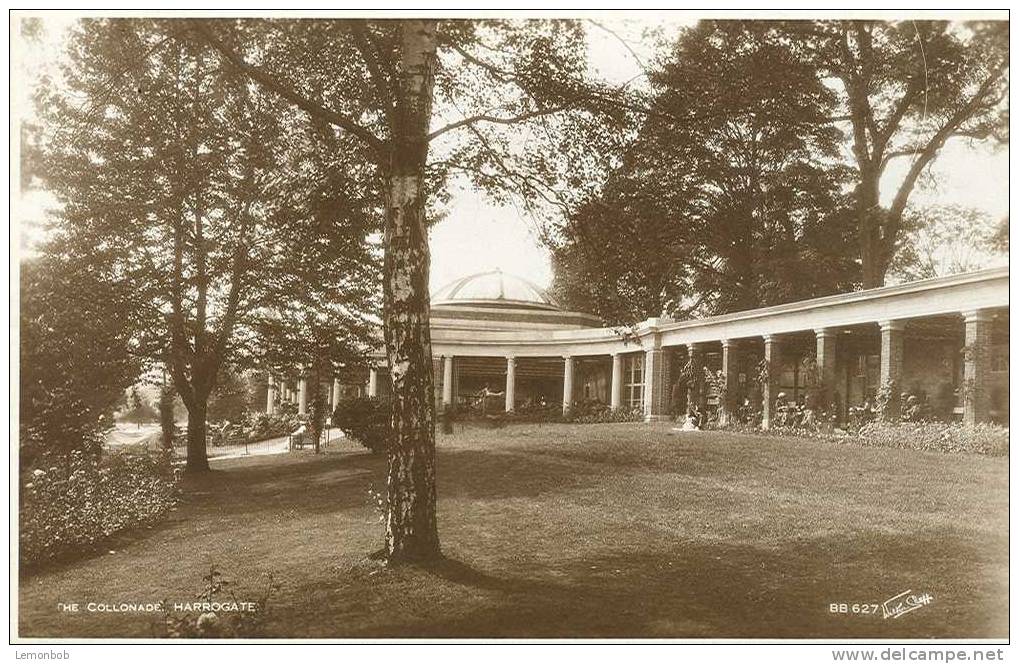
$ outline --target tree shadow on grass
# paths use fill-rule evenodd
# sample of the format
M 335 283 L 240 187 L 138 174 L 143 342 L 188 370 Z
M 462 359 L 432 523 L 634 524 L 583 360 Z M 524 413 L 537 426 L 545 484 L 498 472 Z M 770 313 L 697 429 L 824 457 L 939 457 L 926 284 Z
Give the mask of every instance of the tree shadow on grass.
M 542 573 L 496 573 L 452 558 L 411 572 L 403 572 L 372 586 L 373 615 L 345 615 L 344 623 L 297 629 L 301 635 L 424 638 L 1003 638 L 1008 635 L 1007 551 L 989 552 L 952 532 L 921 532 L 908 536 L 873 533 L 854 539 L 827 537 L 789 543 L 779 548 L 720 542 L 685 542 L 654 550 L 633 549 L 605 555 L 566 559 Z M 879 608 L 877 614 L 831 611 L 832 603 L 876 605 L 906 590 L 933 595 L 932 603 L 899 618 L 884 618 Z M 399 602 L 400 612 L 386 611 L 387 602 Z M 275 625 L 281 636 L 294 625 Z M 319 605 L 319 616 L 329 610 Z
M 320 514 L 349 509 L 362 509 L 368 504 L 368 488 L 373 485 L 376 491 L 385 492 L 386 460 L 384 456 L 364 454 L 337 454 L 310 459 L 305 462 L 217 470 L 193 479 L 186 499 L 197 512 L 208 510 L 244 515 L 294 510 L 307 514 Z M 555 459 L 543 459 L 526 455 L 486 450 L 454 450 L 438 450 L 437 462 L 438 494 L 443 500 L 494 500 L 535 497 L 540 495 L 568 491 L 584 482 L 593 472 Z
M 268 519 L 290 512 L 296 515 L 312 516 L 354 509 L 369 509 L 368 487 L 385 492 L 386 457 L 382 455 L 344 452 L 273 459 L 254 459 L 255 463 L 236 463 L 193 476 L 185 476 L 182 486 L 182 504 L 163 521 L 150 528 L 138 528 L 120 533 L 98 545 L 22 571 L 23 578 L 45 572 L 57 571 L 105 555 L 110 549 L 119 551 L 192 520 L 203 520 L 213 516 L 228 516 L 240 519 Z M 585 473 L 561 461 L 499 451 L 440 449 L 438 453 L 439 495 L 444 499 L 474 499 L 491 500 L 535 496 L 568 490 L 582 482 Z
M 437 461 L 438 495 L 446 500 L 459 498 L 489 500 L 520 498 L 532 498 L 543 494 L 560 493 L 571 490 L 586 483 L 598 475 L 597 469 L 587 465 L 580 465 L 550 457 L 541 457 L 524 453 L 487 450 L 446 450 L 439 453 Z

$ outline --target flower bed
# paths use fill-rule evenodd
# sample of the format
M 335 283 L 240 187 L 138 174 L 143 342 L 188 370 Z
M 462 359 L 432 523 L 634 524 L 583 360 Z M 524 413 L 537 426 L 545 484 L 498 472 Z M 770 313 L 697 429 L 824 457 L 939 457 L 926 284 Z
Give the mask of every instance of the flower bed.
M 66 459 L 61 459 L 48 467 L 30 468 L 20 475 L 20 561 L 24 568 L 53 559 L 84 553 L 95 548 L 114 535 L 129 529 L 151 525 L 161 520 L 177 500 L 177 481 L 169 458 L 165 455 L 114 453 L 101 457 L 74 452 Z
M 948 453 L 966 453 L 993 456 L 1007 456 L 1009 448 L 1009 428 L 991 424 L 980 424 L 968 426 L 957 423 L 933 422 L 910 422 L 888 423 L 877 421 L 863 425 L 855 436 L 865 446 L 896 447 Z
M 855 431 L 842 430 L 829 425 L 811 428 L 797 427 L 775 427 L 765 431 L 750 424 L 735 424 L 721 428 L 727 431 L 760 435 L 805 437 L 843 443 L 852 442 L 865 446 L 902 448 L 947 453 L 962 453 L 992 456 L 1007 456 L 1009 451 L 1009 429 L 995 424 L 964 425 L 959 423 L 930 421 L 926 422 L 884 422 L 879 420 L 864 424 Z
M 566 421 L 579 424 L 611 423 L 616 422 L 638 422 L 643 421 L 644 417 L 643 409 L 638 408 L 622 407 L 614 409 L 604 404 L 594 404 L 576 408 L 567 416 Z
M 286 436 L 295 430 L 300 424 L 299 420 L 296 415 L 292 415 L 288 413 L 279 413 L 270 415 L 262 412 L 247 412 L 245 416 L 245 421 L 243 425 L 243 435 L 252 443 Z

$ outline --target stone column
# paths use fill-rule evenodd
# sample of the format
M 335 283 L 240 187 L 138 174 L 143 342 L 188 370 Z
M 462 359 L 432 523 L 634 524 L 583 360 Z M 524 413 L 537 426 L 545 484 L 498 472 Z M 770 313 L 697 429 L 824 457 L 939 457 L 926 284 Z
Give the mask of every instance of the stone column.
M 433 355 L 431 360 L 433 384 L 433 402 L 436 408 L 436 413 L 441 409 L 441 400 L 442 396 L 441 387 L 442 359 Z
M 767 368 L 767 375 L 761 388 L 762 394 L 762 429 L 769 429 L 776 415 L 774 402 L 777 392 L 778 379 L 781 369 L 781 351 L 778 337 L 774 335 L 764 335 L 764 358 Z
M 274 414 L 275 410 L 275 404 L 276 392 L 274 379 L 272 375 L 269 375 L 267 381 L 267 386 L 266 413 L 270 415 Z
M 341 385 L 339 377 L 334 377 L 332 385 L 332 408 L 334 411 L 339 404 L 341 396 Z
M 377 367 L 373 366 L 369 369 L 368 397 L 378 397 L 378 371 Z
M 821 411 L 833 411 L 836 358 L 836 349 L 837 337 L 836 330 L 829 328 L 815 329 L 816 345 L 817 379 L 819 383 L 817 387 L 818 401 L 816 405 Z
M 738 370 L 738 348 L 735 340 L 724 338 L 721 342 L 722 348 L 722 375 L 725 381 L 724 399 L 720 401 L 719 423 L 724 426 L 732 422 L 737 408 Z
M 450 407 L 453 403 L 453 375 L 454 369 L 453 364 L 454 358 L 451 356 L 443 356 L 442 402 L 444 407 Z
M 516 358 L 511 356 L 506 358 L 506 363 L 505 404 L 505 412 L 512 412 L 515 408 L 515 380 Z
M 563 399 L 563 412 L 564 416 L 568 415 L 572 406 L 573 396 L 574 362 L 572 357 L 566 356 L 564 360 Z
M 644 384 L 644 412 L 646 421 L 663 421 L 668 419 L 668 386 L 669 382 L 666 352 L 660 347 L 645 351 Z
M 690 374 L 687 385 L 687 406 L 688 410 L 694 405 L 698 406 L 702 411 L 705 407 L 706 394 L 703 388 L 704 378 L 704 352 L 703 345 L 699 343 L 693 343 L 688 346 L 688 352 L 690 360 Z
M 305 376 L 301 376 L 299 380 L 299 388 L 298 415 L 307 415 L 307 406 L 308 388 L 307 379 Z
M 622 392 L 622 373 L 623 357 L 621 353 L 614 353 L 612 356 L 612 366 L 610 392 L 610 405 L 613 410 L 621 408 Z
M 990 367 L 991 313 L 988 309 L 963 312 L 965 328 L 964 365 L 962 392 L 963 396 L 963 424 L 970 425 L 987 421 L 990 417 L 990 395 L 987 382 Z
M 880 367 L 880 380 L 879 391 L 888 393 L 887 402 L 881 415 L 882 419 L 895 421 L 900 417 L 900 400 L 902 382 L 904 320 L 886 320 L 879 323 L 881 334 Z

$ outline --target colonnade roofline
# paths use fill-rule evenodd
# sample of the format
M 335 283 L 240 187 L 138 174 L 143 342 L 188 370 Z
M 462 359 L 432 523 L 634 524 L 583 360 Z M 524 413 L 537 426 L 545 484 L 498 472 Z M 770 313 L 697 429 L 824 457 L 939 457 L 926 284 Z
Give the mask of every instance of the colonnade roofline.
M 965 310 L 1003 308 L 1009 307 L 1009 267 L 1003 267 L 829 296 L 701 319 L 660 325 L 654 331 L 662 335 L 662 345 L 675 345 L 726 338 L 737 339 L 843 327 L 946 315 L 961 315 Z
M 962 301 L 956 300 L 949 304 L 947 309 L 931 302 L 926 303 L 924 310 L 906 318 L 960 312 L 965 306 L 965 300 L 972 292 L 964 287 L 968 285 L 993 285 L 1004 288 L 1003 292 L 995 292 L 995 303 L 975 305 L 969 308 L 974 309 L 1008 305 L 1008 291 L 1009 267 L 1003 267 L 964 273 L 826 296 L 715 316 L 703 319 L 678 322 L 664 325 L 663 330 L 677 327 L 726 322 L 731 320 L 755 318 L 864 303 L 869 303 L 899 296 L 912 296 L 921 295 L 930 291 L 962 288 L 964 295 Z M 894 319 L 903 318 L 903 315 L 894 315 Z M 868 320 L 860 322 L 877 322 Z M 999 298 L 1003 293 L 1004 299 Z
M 649 319 L 628 330 L 622 327 L 588 328 L 568 330 L 460 330 L 437 328 L 432 329 L 433 355 L 498 356 L 510 355 L 544 357 L 598 355 L 632 352 L 661 347 L 769 336 L 899 320 L 951 314 L 983 309 L 1005 308 L 1009 306 L 1009 267 L 1003 267 L 817 298 L 701 319 L 675 322 L 659 318 Z

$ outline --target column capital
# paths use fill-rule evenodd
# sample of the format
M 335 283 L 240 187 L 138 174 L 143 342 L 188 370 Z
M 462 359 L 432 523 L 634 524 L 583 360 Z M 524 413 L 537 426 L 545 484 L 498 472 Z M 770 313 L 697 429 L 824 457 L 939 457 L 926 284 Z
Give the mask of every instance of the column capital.
M 506 355 L 505 359 L 508 365 L 515 365 L 517 359 L 515 355 Z
M 770 333 L 761 335 L 763 340 L 765 344 L 774 343 L 780 341 L 781 335 Z
M 830 327 L 824 327 L 820 328 L 814 328 L 815 337 L 819 339 L 824 338 L 831 338 L 836 336 L 838 331 L 834 328 Z
M 882 332 L 889 331 L 902 331 L 905 326 L 905 320 L 899 319 L 894 320 L 891 319 L 879 321 L 879 327 Z
M 965 310 L 960 313 L 966 323 L 989 322 L 993 316 L 992 311 L 988 309 L 976 309 L 972 310 Z
M 725 338 L 720 340 L 721 345 L 723 349 L 734 348 L 738 346 L 740 339 L 732 338 Z

